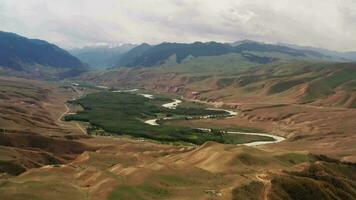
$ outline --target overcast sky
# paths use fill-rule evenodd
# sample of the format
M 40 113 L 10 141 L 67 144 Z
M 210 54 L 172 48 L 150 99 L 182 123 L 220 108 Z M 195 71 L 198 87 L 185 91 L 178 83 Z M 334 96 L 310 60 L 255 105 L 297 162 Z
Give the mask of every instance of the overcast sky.
M 44 39 L 66 48 L 80 47 L 90 45 L 118 43 L 159 43 L 165 41 L 185 42 L 202 41 L 215 41 L 228 42 L 247 39 L 269 42 L 281 42 L 320 47 L 344 51 L 356 51 L 356 0 L 57 0 L 0 0 L 0 30 L 14 32 L 28 37 Z

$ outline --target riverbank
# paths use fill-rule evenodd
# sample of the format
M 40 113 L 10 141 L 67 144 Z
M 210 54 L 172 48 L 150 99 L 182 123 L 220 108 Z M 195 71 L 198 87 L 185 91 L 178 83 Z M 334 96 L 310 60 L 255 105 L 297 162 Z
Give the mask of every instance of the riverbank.
M 272 141 L 256 141 L 244 143 L 238 145 L 255 146 L 269 144 L 281 142 L 282 141 L 286 139 L 283 137 L 265 133 L 256 133 L 240 132 L 228 131 L 225 133 L 243 135 L 260 136 L 269 137 L 273 139 Z M 172 109 L 176 109 L 179 104 L 183 102 L 182 101 L 178 99 L 173 99 L 172 98 L 173 102 L 164 104 L 161 106 L 167 108 Z M 228 110 L 216 108 L 208 108 L 205 110 L 222 111 L 223 111 L 229 114 L 223 117 L 232 117 L 237 115 L 238 113 L 235 111 Z M 159 126 L 160 124 L 156 122 L 159 120 L 163 120 L 172 119 L 170 118 L 157 119 L 159 118 L 155 119 L 146 120 L 145 123 L 152 126 Z M 201 130 L 204 132 L 212 132 L 212 130 L 211 129 L 201 128 L 195 128 Z M 214 115 L 208 115 L 206 116 L 201 116 L 200 118 L 204 119 L 209 118 L 214 118 Z M 153 95 L 150 95 L 150 96 L 146 98 L 153 98 Z

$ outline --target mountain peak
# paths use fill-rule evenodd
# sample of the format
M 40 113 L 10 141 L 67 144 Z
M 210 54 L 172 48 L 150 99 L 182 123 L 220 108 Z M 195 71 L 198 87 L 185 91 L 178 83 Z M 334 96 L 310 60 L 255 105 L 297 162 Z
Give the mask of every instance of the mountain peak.
M 264 44 L 264 43 L 252 40 L 244 39 L 246 40 L 235 41 L 237 42 L 229 43 L 233 46 L 237 46 L 243 44 Z

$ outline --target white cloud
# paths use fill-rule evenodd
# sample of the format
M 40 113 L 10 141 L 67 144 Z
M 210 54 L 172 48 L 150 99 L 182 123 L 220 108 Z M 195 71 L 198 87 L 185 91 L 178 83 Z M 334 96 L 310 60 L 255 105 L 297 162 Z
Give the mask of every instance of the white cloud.
M 115 0 L 63 0 L 59 1 L 47 0 L 0 0 L 0 30 L 15 32 L 29 37 L 45 39 L 67 48 L 99 43 L 125 43 L 129 42 L 138 43 L 142 42 L 157 43 L 164 41 L 190 42 L 197 41 L 233 41 L 243 39 L 252 39 L 269 42 L 283 42 L 301 44 L 340 50 L 356 50 L 356 2 L 352 0 L 247 0 Z

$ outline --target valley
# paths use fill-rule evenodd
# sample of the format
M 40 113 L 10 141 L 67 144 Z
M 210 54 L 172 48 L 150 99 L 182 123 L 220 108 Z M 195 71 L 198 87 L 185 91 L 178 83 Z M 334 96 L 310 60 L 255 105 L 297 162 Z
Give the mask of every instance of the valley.
M 166 93 L 181 96 L 189 101 L 206 103 L 214 107 L 221 107 L 228 110 L 234 109 L 239 110 L 239 115 L 229 118 L 219 120 L 196 120 L 173 122 L 177 125 L 192 127 L 209 128 L 219 128 L 226 129 L 241 126 L 251 127 L 288 138 L 285 142 L 277 145 L 290 150 L 307 150 L 317 154 L 327 152 L 328 155 L 347 161 L 354 161 L 356 149 L 353 143 L 355 139 L 354 129 L 356 112 L 354 108 L 356 94 L 354 85 L 356 66 L 352 63 L 345 63 L 306 61 L 286 61 L 252 67 L 244 68 L 245 65 L 235 60 L 227 66 L 226 56 L 214 58 L 216 63 L 209 63 L 211 58 L 197 58 L 175 66 L 165 66 L 146 68 L 119 68 L 97 74 L 82 74 L 81 80 L 90 81 L 110 87 L 126 87 L 141 88 L 161 93 Z M 220 69 L 220 63 L 231 70 L 236 69 L 234 73 L 224 68 Z M 220 62 L 219 58 L 224 58 Z
M 178 43 L 164 42 L 159 44 L 121 45 L 117 48 L 105 47 L 90 47 L 71 51 L 97 69 L 92 69 L 86 64 L 54 44 L 0 31 L 0 55 L 7 58 L 0 63 L 0 199 L 18 200 L 29 199 L 73 200 L 136 199 L 146 200 L 165 199 L 177 200 L 234 199 L 291 199 L 355 199 L 356 195 L 356 133 L 356 62 L 344 58 L 345 53 L 325 54 L 320 51 L 245 40 L 233 43 L 211 42 Z
M 76 102 L 93 109 L 102 109 L 109 108 L 115 115 L 119 115 L 120 105 L 124 105 L 124 111 L 131 111 L 130 107 L 139 113 L 143 112 L 147 115 L 136 121 L 131 121 L 137 117 L 124 116 L 129 122 L 154 132 L 158 127 L 149 125 L 145 126 L 144 119 L 158 116 L 166 117 L 168 113 L 178 117 L 184 112 L 199 116 L 214 114 L 225 116 L 227 112 L 218 109 L 207 110 L 211 105 L 182 100 L 175 109 L 163 107 L 178 97 L 167 94 L 154 94 L 152 99 L 141 95 L 139 90 L 124 92 L 114 92 L 92 87 L 74 86 L 70 83 L 46 82 L 14 78 L 1 78 L 2 90 L 5 95 L 1 99 L 11 99 L 14 103 L 17 96 L 22 96 L 16 110 L 5 103 L 1 105 L 2 120 L 17 119 L 21 107 L 29 106 L 27 111 L 45 109 L 49 112 L 42 112 L 44 117 L 52 121 L 52 126 L 41 125 L 41 118 L 34 116 L 32 124 L 22 119 L 7 124 L 6 133 L 0 136 L 2 152 L 0 165 L 2 173 L 0 180 L 0 198 L 5 199 L 23 199 L 24 197 L 32 199 L 200 199 L 239 199 L 244 198 L 259 199 L 261 195 L 273 199 L 288 198 L 293 199 L 300 195 L 309 195 L 313 198 L 317 197 L 328 198 L 332 195 L 337 195 L 345 199 L 351 199 L 355 195 L 354 182 L 354 164 L 335 160 L 328 157 L 309 153 L 305 150 L 296 150 L 285 148 L 290 139 L 278 143 L 251 147 L 243 145 L 225 144 L 210 141 L 198 140 L 186 142 L 163 142 L 154 138 L 133 137 L 128 134 L 109 134 L 92 129 L 85 124 L 79 123 L 81 127 L 87 129 L 89 135 L 84 134 L 78 127 L 78 123 L 59 120 L 63 117 L 81 117 L 82 108 L 75 106 Z M 221 128 L 243 132 L 256 132 L 258 126 L 243 127 L 234 122 L 244 110 L 239 110 L 237 115 L 229 117 L 185 120 L 177 119 L 158 122 L 163 126 L 168 126 L 167 131 L 158 137 L 169 135 L 179 127 L 184 131 L 190 132 L 188 127 Z M 111 114 L 96 112 L 94 119 L 103 119 L 107 116 L 111 119 L 118 119 Z M 145 102 L 149 107 L 135 107 L 135 102 Z M 111 128 L 127 128 L 126 126 L 120 126 L 121 118 Z M 31 104 L 21 103 L 25 94 Z M 250 137 L 245 138 L 240 135 L 237 140 L 251 141 Z M 71 102 L 68 111 L 65 105 L 67 101 Z M 327 188 L 332 188 L 332 193 L 325 192 Z M 200 141 L 196 146 L 189 142 Z M 307 186 L 308 190 L 304 190 L 300 184 Z M 343 187 L 335 187 L 335 181 Z M 93 123 L 113 123 L 96 121 Z M 129 106 L 122 101 L 130 102 Z M 25 133 L 29 128 L 31 133 Z M 131 133 L 128 128 L 125 133 Z M 151 94 L 145 90 L 145 94 Z M 313 191 L 311 195 L 309 189 Z
M 178 105 L 179 100 L 175 99 L 172 104 L 170 98 L 150 95 L 149 98 L 138 93 L 112 92 L 101 92 L 88 95 L 82 99 L 72 102 L 72 104 L 78 104 L 85 109 L 75 114 L 68 115 L 64 118 L 69 121 L 74 120 L 88 122 L 93 126 L 89 130 L 89 134 L 111 133 L 120 135 L 124 134 L 128 134 L 135 137 L 141 137 L 156 140 L 163 142 L 185 142 L 195 144 L 202 144 L 208 141 L 216 141 L 216 142 L 237 144 L 242 143 L 250 143 L 259 140 L 275 140 L 270 137 L 258 135 L 251 135 L 233 133 L 228 131 L 216 129 L 212 130 L 203 130 L 198 127 L 194 128 L 189 128 L 173 126 L 158 126 L 168 120 L 180 120 L 218 118 L 223 118 L 231 116 L 228 112 L 221 110 L 208 109 L 203 105 L 199 104 L 188 107 L 189 103 Z M 153 117 L 160 117 L 152 120 Z

